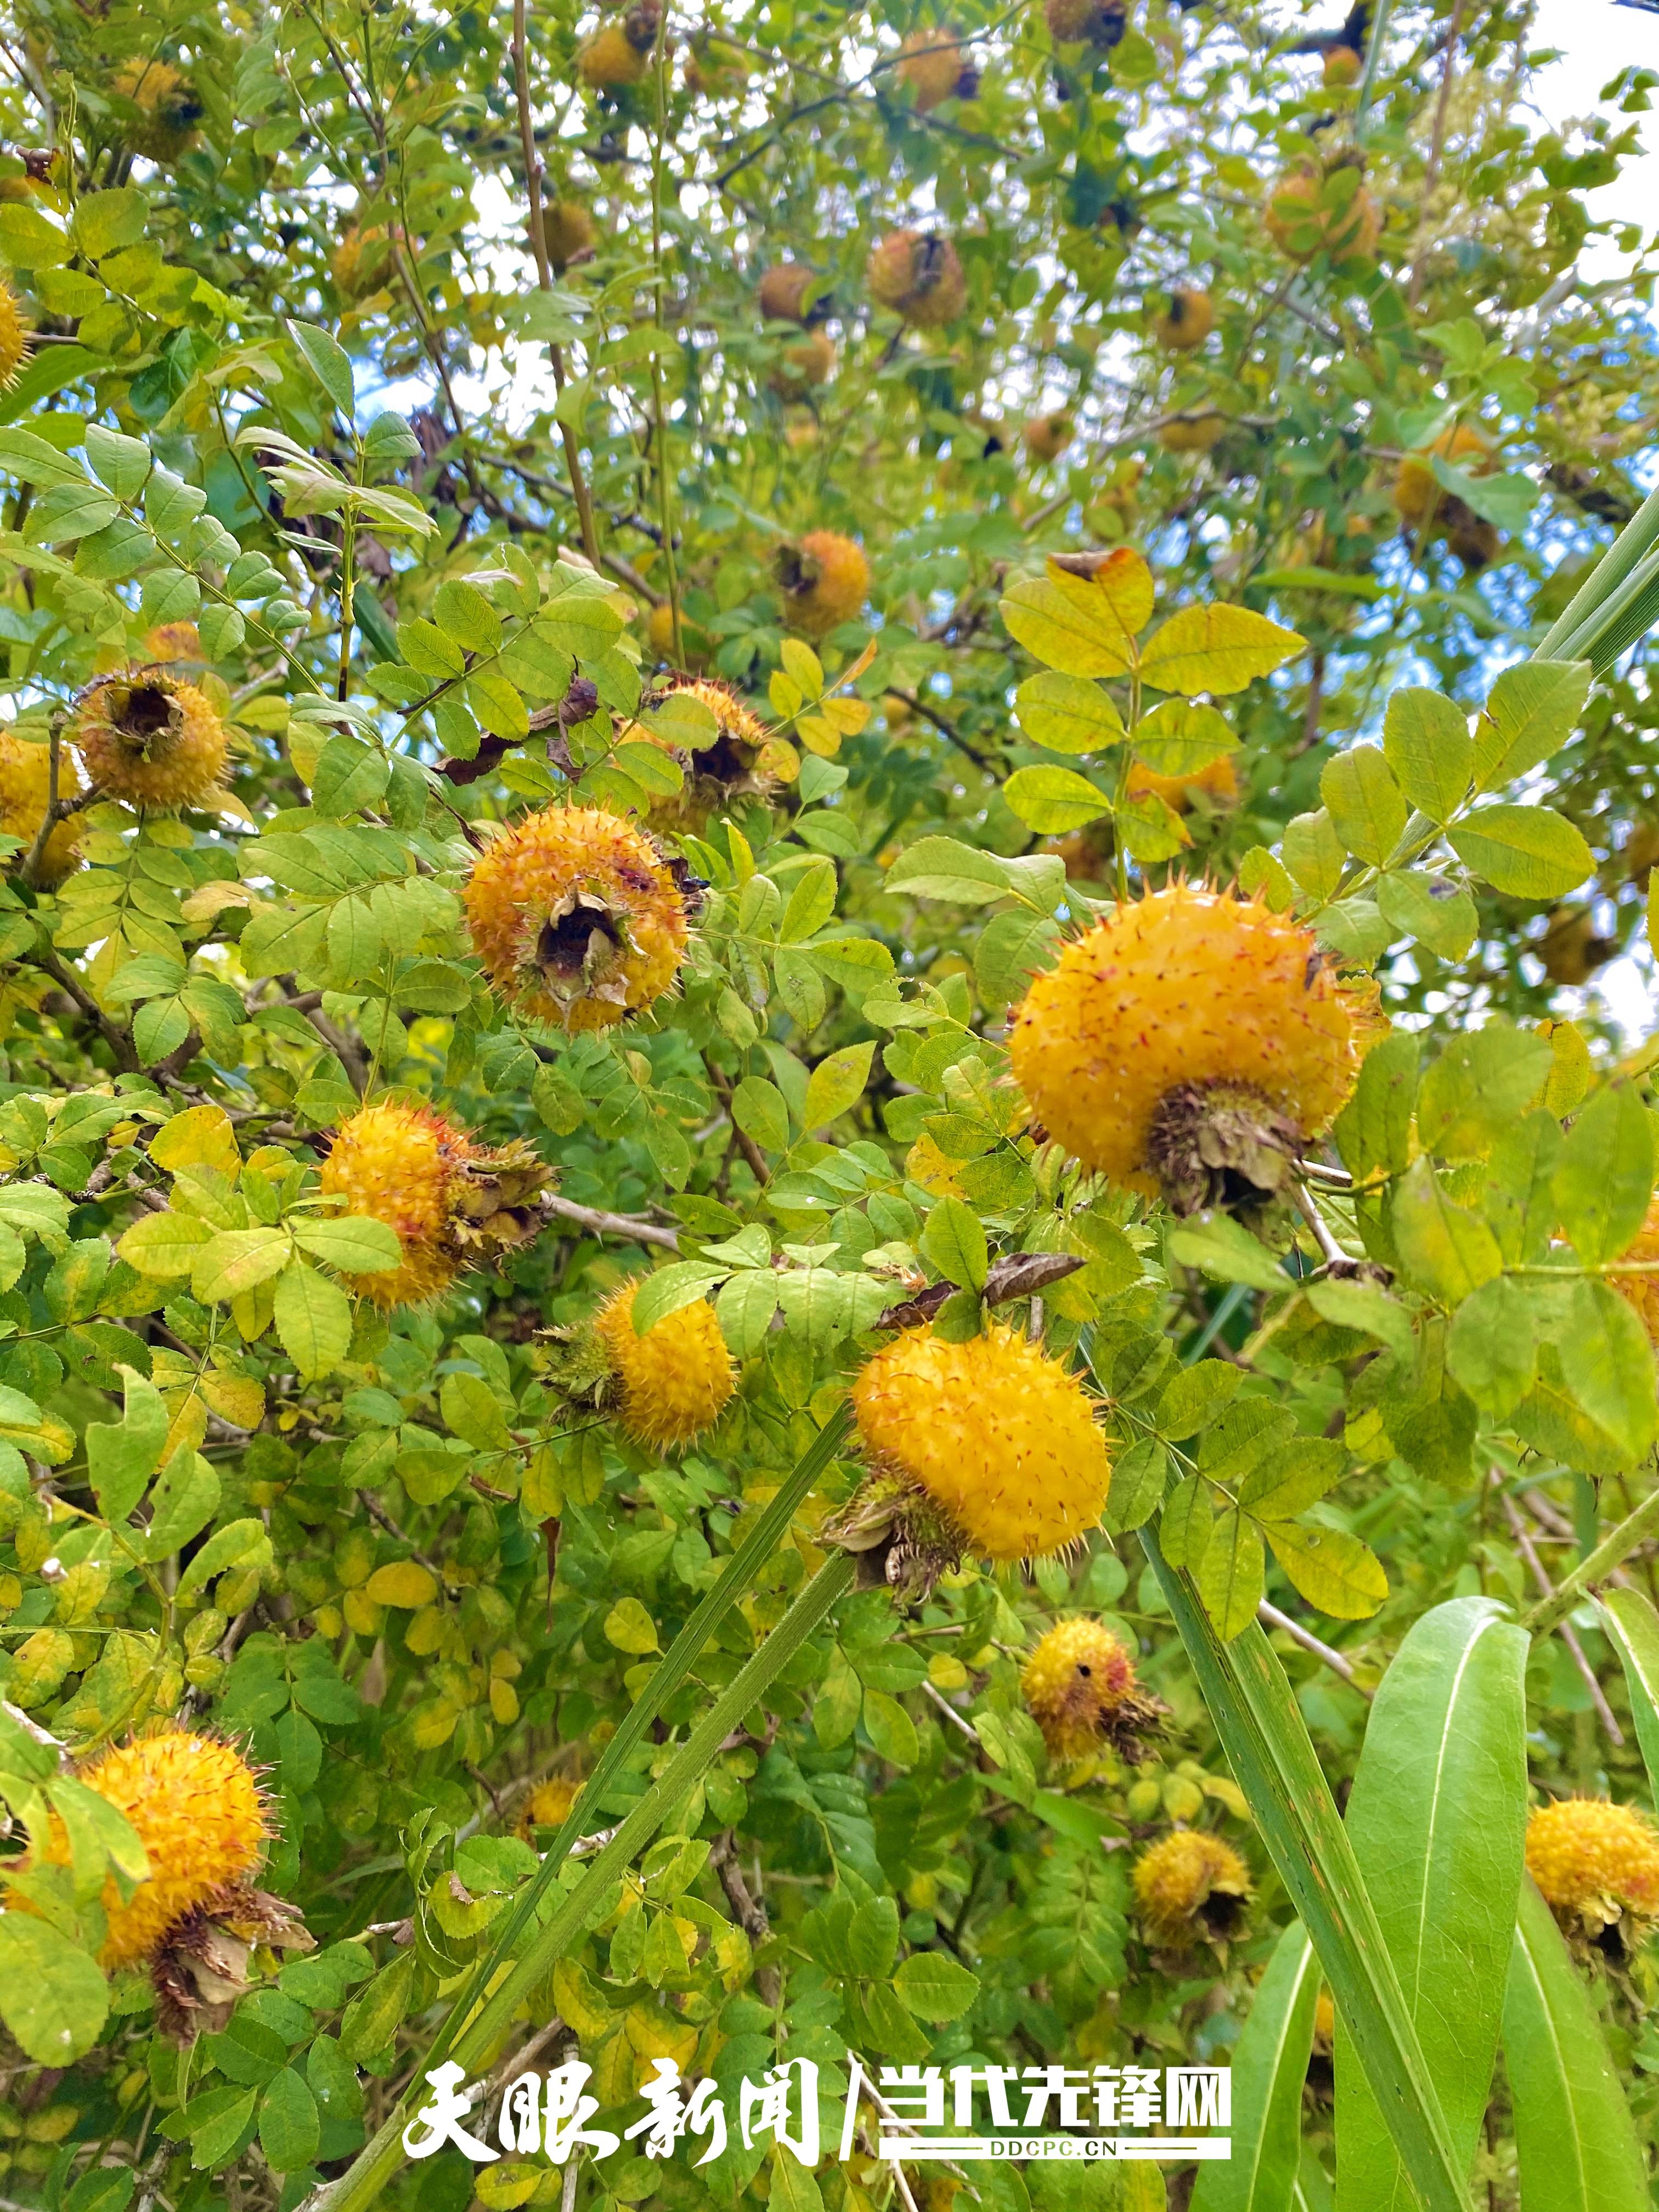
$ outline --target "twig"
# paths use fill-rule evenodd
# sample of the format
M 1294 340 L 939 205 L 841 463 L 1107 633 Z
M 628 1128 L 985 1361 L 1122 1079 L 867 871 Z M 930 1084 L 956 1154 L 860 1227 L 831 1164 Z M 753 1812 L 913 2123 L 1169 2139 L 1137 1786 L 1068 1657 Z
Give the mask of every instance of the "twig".
M 947 719 L 918 695 L 895 690 L 892 694 L 935 726 L 956 749 L 959 750 L 982 771 L 989 772 L 989 759 L 969 744 Z
M 1408 305 L 1413 308 L 1418 305 L 1424 276 L 1425 244 L 1423 235 L 1429 201 L 1437 183 L 1443 149 L 1455 55 L 1464 14 L 1465 0 L 1455 0 L 1445 40 L 1443 62 L 1433 125 L 1431 147 L 1420 193 L 1419 222 L 1408 288 Z
M 1310 1228 L 1328 1265 L 1348 1265 L 1351 1257 L 1339 1243 L 1325 1221 L 1310 1192 L 1301 1182 L 1293 1185 L 1293 1195 L 1298 1210 Z
M 736 1919 L 754 1948 L 757 1948 L 770 1937 L 769 1919 L 763 1903 L 750 1891 L 740 1868 L 734 1832 L 728 1828 L 718 1838 L 711 1851 L 709 1863 L 717 1875 Z M 762 2002 L 775 2012 L 782 2002 L 781 1978 L 775 1965 L 757 1968 L 755 1984 Z
M 961 1713 L 957 1711 L 933 1683 L 924 1679 L 920 1686 L 924 1695 L 976 1746 L 981 1741 L 977 1730 Z
M 679 1249 L 677 1231 L 640 1218 L 584 1206 L 555 1194 L 543 1192 L 537 1203 L 548 1213 L 581 1227 L 598 1236 L 614 1236 L 678 1252 Z
M 417 1547 L 410 1537 L 368 1491 L 359 1489 L 356 1494 L 370 1517 L 406 1550 L 411 1558 L 432 1574 L 441 1587 L 452 1589 L 454 1586 L 447 1574 L 437 1564 Z
M 1258 1603 L 1257 1618 L 1267 1626 L 1282 1631 L 1300 1646 L 1370 1700 L 1375 1692 L 1357 1680 L 1352 1666 L 1342 1654 L 1317 1638 L 1304 1626 L 1264 1599 Z
M 1571 1656 L 1575 1666 L 1583 1681 L 1611 1743 L 1621 1748 L 1626 1740 L 1580 1642 L 1569 1620 L 1561 1616 L 1551 1623 Z M 1523 1519 L 1506 1490 L 1499 1488 L 1500 1501 L 1515 1540 L 1547 1603 L 1556 1595 Z

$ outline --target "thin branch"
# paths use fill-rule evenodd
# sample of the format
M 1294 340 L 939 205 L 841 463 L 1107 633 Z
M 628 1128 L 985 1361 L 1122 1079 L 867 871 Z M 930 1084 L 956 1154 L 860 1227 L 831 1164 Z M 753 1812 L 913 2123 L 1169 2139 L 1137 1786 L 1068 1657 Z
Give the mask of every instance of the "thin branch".
M 924 1679 L 920 1686 L 923 1693 L 945 1717 L 977 1746 L 981 1741 L 976 1729 L 944 1696 L 932 1682 Z
M 1257 1616 L 1265 1626 L 1282 1631 L 1301 1647 L 1370 1700 L 1375 1693 L 1357 1680 L 1352 1666 L 1342 1654 L 1317 1638 L 1301 1624 L 1264 1599 L 1258 1603 Z
M 1562 1616 L 1551 1624 L 1571 1656 L 1576 1668 L 1582 1678 L 1611 1743 L 1621 1748 L 1626 1739 L 1571 1622 Z M 1547 1603 L 1557 1595 L 1523 1519 L 1506 1490 L 1499 1489 L 1500 1502 L 1516 1541 Z
M 677 1231 L 641 1218 L 584 1206 L 551 1193 L 542 1192 L 537 1203 L 550 1214 L 585 1229 L 597 1236 L 611 1236 L 653 1245 L 677 1253 L 679 1249 Z
M 1465 0 L 1455 0 L 1446 36 L 1443 67 L 1432 131 L 1431 148 L 1420 192 L 1419 221 L 1408 288 L 1408 306 L 1416 308 L 1423 284 L 1425 244 L 1423 235 L 1429 203 L 1437 181 L 1446 133 L 1455 56 L 1465 10 Z
M 1613 1569 L 1623 1563 L 1644 1540 L 1659 1530 L 1659 1486 L 1622 1522 L 1558 1584 L 1553 1595 L 1543 1601 L 1523 1618 L 1521 1625 L 1533 1633 L 1540 1633 L 1571 1612 L 1596 1583 L 1611 1579 Z

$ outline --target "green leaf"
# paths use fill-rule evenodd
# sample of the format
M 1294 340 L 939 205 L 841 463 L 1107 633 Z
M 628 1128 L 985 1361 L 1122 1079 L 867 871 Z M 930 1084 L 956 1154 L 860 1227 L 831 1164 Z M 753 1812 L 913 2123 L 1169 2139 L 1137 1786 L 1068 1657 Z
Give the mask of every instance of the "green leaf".
M 1241 1507 L 1263 1522 L 1287 1520 L 1305 1510 L 1328 1492 L 1343 1474 L 1347 1453 L 1340 1442 L 1322 1437 L 1297 1437 L 1276 1448 L 1245 1475 L 1237 1492 Z
M 1383 749 L 1387 762 L 1407 801 L 1432 821 L 1445 823 L 1465 799 L 1474 768 L 1474 750 L 1465 712 L 1444 695 L 1431 690 L 1407 686 L 1390 696 L 1385 714 Z
M 1633 1720 L 1648 1774 L 1650 1796 L 1659 1802 L 1659 1614 L 1647 1598 L 1635 1589 L 1614 1588 L 1595 1601 L 1609 1639 L 1618 1655 L 1625 1674 Z
M 1553 1191 L 1559 1215 L 1559 1228 L 1583 1261 L 1592 1267 L 1620 1257 L 1629 1247 L 1640 1229 L 1653 1188 L 1655 1165 L 1652 1124 L 1633 1083 L 1620 1082 L 1603 1086 L 1587 1101 L 1567 1133 L 1553 1176 Z
M 1407 806 L 1381 749 L 1361 744 L 1334 756 L 1326 764 L 1320 779 L 1320 795 L 1347 853 L 1375 867 L 1384 867 L 1404 832 L 1407 818 Z
M 1484 792 L 1510 784 L 1565 746 L 1579 721 L 1593 678 L 1589 661 L 1560 662 L 1528 659 L 1507 669 L 1498 678 L 1476 727 L 1474 774 L 1477 787 Z
M 1399 1302 L 1370 1285 L 1328 1279 L 1308 1284 L 1304 1294 L 1319 1316 L 1338 1327 L 1362 1331 L 1376 1337 L 1401 1358 L 1409 1360 L 1413 1352 L 1414 1333 L 1411 1312 Z
M 14 1911 L 0 1915 L 0 2019 L 27 2057 L 51 2068 L 66 2067 L 91 2048 L 101 2029 L 107 2012 L 108 1988 L 93 1958 L 71 1946 L 47 1923 Z
M 946 837 L 934 836 L 921 838 L 902 853 L 887 873 L 884 888 L 891 894 L 939 899 L 962 904 L 984 904 L 1008 895 L 1015 881 L 1007 864 L 997 856 Z
M 1610 1438 L 1626 1466 L 1635 1466 L 1659 1435 L 1659 1406 L 1656 1405 L 1656 1367 L 1653 1349 L 1641 1319 L 1629 1302 L 1603 1280 L 1581 1280 L 1573 1284 L 1565 1321 L 1559 1332 L 1562 1375 L 1569 1392 L 1582 1411 Z
M 123 1233 L 117 1245 L 118 1255 L 142 1275 L 165 1280 L 190 1273 L 198 1255 L 215 1233 L 207 1224 L 195 1217 L 169 1211 L 145 1215 Z
M 1528 1639 L 1495 1601 L 1474 1595 L 1438 1605 L 1413 1624 L 1387 1671 L 1372 1706 L 1345 1822 L 1463 2169 L 1472 2166 L 1490 2093 L 1522 1874 L 1527 1812 L 1525 1675 Z M 1409 2203 L 1409 2182 L 1369 2083 L 1340 2031 L 1336 2055 L 1337 2172 L 1346 2212 L 1377 2212 Z
M 62 266 L 70 258 L 70 242 L 64 232 L 32 207 L 10 203 L 0 207 L 0 257 L 20 270 L 31 270 Z
M 776 1085 L 763 1077 L 745 1076 L 734 1089 L 732 1103 L 732 1118 L 738 1128 L 768 1151 L 782 1152 L 789 1142 L 789 1115 L 782 1094 Z
M 1218 1638 L 1228 1643 L 1254 1620 L 1265 1588 L 1265 1566 L 1260 1531 L 1250 1519 L 1230 1506 L 1215 1516 L 1195 1577 L 1200 1595 Z
M 1301 2111 L 1320 1985 L 1319 1966 L 1312 1943 L 1300 1921 L 1293 1921 L 1280 1936 L 1255 1992 L 1243 2032 L 1231 2053 L 1232 2126 L 1231 2159 L 1202 2162 L 1190 2201 L 1189 2212 L 1291 2212 L 1301 2145 Z
M 1168 1232 L 1167 1241 L 1170 1256 L 1183 1265 L 1194 1267 L 1218 1279 L 1241 1283 L 1267 1292 L 1290 1290 L 1291 1283 L 1271 1253 L 1234 1218 L 1224 1213 L 1195 1217 Z
M 1478 931 L 1478 917 L 1474 901 L 1465 888 L 1421 871 L 1407 870 L 1383 875 L 1374 886 L 1378 909 L 1394 929 L 1416 939 L 1440 958 L 1462 959 L 1473 945 Z
M 1163 1510 L 1158 1536 L 1171 1565 L 1178 1565 L 1195 1577 L 1201 1570 L 1214 1521 L 1212 1486 L 1196 1473 L 1183 1478 L 1171 1492 Z
M 453 1434 L 480 1450 L 496 1451 L 511 1449 L 512 1438 L 501 1403 L 487 1382 L 478 1376 L 454 1371 L 443 1378 L 439 1395 L 439 1410 L 446 1425 Z
M 988 1270 L 988 1244 L 985 1229 L 974 1210 L 960 1199 L 948 1195 L 939 1200 L 925 1223 L 920 1243 L 921 1254 L 952 1285 L 977 1292 L 984 1287 Z
M 132 501 L 141 490 L 152 466 L 150 451 L 142 440 L 132 438 L 95 422 L 88 426 L 84 442 L 89 463 L 101 483 L 124 501 Z M 148 533 L 144 533 L 144 544 L 151 545 Z
M 959 2019 L 969 2010 L 980 1990 L 980 1979 L 964 1966 L 939 1952 L 915 1952 L 901 1963 L 893 1978 L 894 1990 L 908 2011 L 923 2019 L 943 2024 Z
M 1411 1157 L 1412 1127 L 1416 1101 L 1420 1044 L 1417 1037 L 1402 1030 L 1382 1038 L 1366 1055 L 1353 1096 L 1338 1116 L 1333 1130 L 1344 1164 L 1357 1180 L 1364 1180 L 1377 1170 L 1394 1175 L 1404 1170 Z
M 872 1688 L 865 1689 L 862 1716 L 865 1729 L 878 1757 L 905 1771 L 915 1765 L 920 1755 L 919 1741 L 914 1723 L 897 1699 L 887 1692 Z
M 371 1215 L 347 1215 L 331 1218 L 295 1216 L 289 1224 L 295 1244 L 342 1273 L 351 1274 L 383 1273 L 395 1270 L 403 1264 L 403 1248 L 396 1229 Z
M 1337 1620 L 1366 1619 L 1376 1613 L 1388 1596 L 1389 1588 L 1385 1572 L 1376 1557 L 1360 1539 L 1346 1531 L 1308 1524 L 1275 1521 L 1266 1524 L 1265 1533 L 1279 1565 L 1300 1595 L 1318 1610 Z
M 1231 1362 L 1211 1358 L 1184 1368 L 1169 1383 L 1157 1406 L 1153 1419 L 1161 1433 L 1177 1443 L 1195 1435 L 1218 1419 L 1237 1395 L 1243 1371 Z
M 1056 835 L 1070 831 L 1112 811 L 1111 797 L 1080 774 L 1055 765 L 1034 765 L 1016 769 L 1003 786 L 1003 795 L 1012 811 L 1038 834 Z
M 168 1417 L 159 1391 L 135 1369 L 123 1365 L 118 1370 L 124 1386 L 124 1413 L 119 1424 L 90 1424 L 84 1433 L 88 1473 L 101 1515 L 111 1522 L 126 1520 L 159 1464 L 168 1431 Z
M 1165 1562 L 1155 1535 L 1143 1535 L 1154 1571 L 1265 1846 L 1312 1939 L 1335 2001 L 1425 2212 L 1468 2212 L 1463 2172 L 1352 1850 L 1289 1682 L 1259 1626 L 1252 1623 L 1231 1644 L 1222 1645 L 1184 1583 Z
M 1419 1136 L 1425 1149 L 1444 1159 L 1483 1158 L 1540 1097 L 1553 1069 L 1553 1057 L 1547 1041 L 1533 1031 L 1518 1030 L 1496 1018 L 1478 1030 L 1454 1038 L 1423 1076 L 1416 1109 Z
M 203 1304 L 228 1301 L 278 1273 L 287 1263 L 292 1249 L 288 1231 L 273 1226 L 216 1233 L 196 1253 L 191 1273 L 193 1296 Z
M 1018 720 L 1033 743 L 1060 753 L 1076 754 L 1097 750 L 1120 741 L 1125 732 L 1121 717 L 1112 698 L 1097 684 L 1073 676 L 1045 673 L 1027 679 L 1015 690 L 1014 705 Z
M 149 204 L 145 193 L 128 185 L 83 194 L 76 200 L 70 222 L 70 234 L 79 252 L 92 262 L 137 243 L 143 238 Z
M 199 1593 L 214 1577 L 251 1559 L 270 1557 L 270 1537 L 261 1520 L 248 1516 L 228 1523 L 216 1530 L 192 1557 L 177 1584 L 180 1601 L 187 1601 Z
M 1564 817 L 1542 805 L 1496 805 L 1480 809 L 1447 833 L 1453 848 L 1466 865 L 1499 891 L 1528 900 L 1545 901 L 1560 897 L 1586 880 L 1594 871 L 1594 856 L 1578 829 Z
M 1389 1219 L 1401 1265 L 1412 1283 L 1449 1306 L 1455 1306 L 1482 1284 L 1502 1272 L 1502 1255 L 1494 1234 L 1484 1218 L 1452 1203 L 1426 1158 L 1418 1159 L 1395 1188 Z
M 218 1509 L 222 1493 L 218 1474 L 202 1454 L 181 1448 L 173 1453 L 155 1484 L 150 1496 L 151 1517 L 143 1536 L 143 1556 L 148 1563 L 166 1559 L 200 1533 Z
M 1650 2212 L 1645 2160 L 1594 2008 L 1547 1905 L 1528 1878 L 1523 1880 L 1503 2017 L 1503 2048 L 1511 2093 L 1522 2212 Z
M 763 1348 L 772 1318 L 778 1307 L 777 1277 L 770 1268 L 746 1268 L 731 1276 L 722 1286 L 715 1300 L 715 1310 L 728 1350 L 739 1360 L 754 1357 Z
M 1537 1373 L 1537 1337 L 1534 1306 L 1522 1282 L 1501 1274 L 1485 1283 L 1458 1306 L 1446 1339 L 1446 1365 L 1456 1382 L 1481 1410 L 1498 1420 L 1506 1419 L 1534 1388 Z
M 278 1338 L 303 1380 L 312 1380 L 330 1371 L 347 1356 L 352 1333 L 351 1303 L 343 1290 L 297 1257 L 277 1279 L 274 1304 L 274 1320 Z
M 338 733 L 325 742 L 310 776 L 313 807 L 320 814 L 338 819 L 377 804 L 386 791 L 391 775 L 390 763 L 382 751 L 356 738 Z
M 1140 1528 L 1162 1503 L 1168 1476 L 1169 1461 L 1164 1448 L 1156 1439 L 1146 1437 L 1118 1454 L 1113 1461 L 1108 1503 L 1103 1522 L 1109 1533 L 1116 1534 Z
M 331 334 L 312 324 L 291 319 L 286 326 L 297 350 L 335 409 L 349 422 L 355 418 L 356 398 L 353 374 L 349 357 Z
M 434 598 L 434 611 L 440 628 L 465 651 L 480 654 L 493 654 L 500 649 L 504 636 L 501 618 L 481 590 L 464 579 L 451 578 L 440 584 Z
M 801 1119 L 804 1128 L 809 1132 L 824 1128 L 853 1107 L 862 1096 L 869 1079 L 875 1048 L 873 1040 L 841 1048 L 818 1062 L 809 1078 Z
M 639 1336 L 682 1309 L 705 1297 L 710 1289 L 726 1271 L 711 1268 L 701 1261 L 684 1261 L 669 1264 L 643 1279 L 632 1303 L 631 1314 L 634 1333 Z
M 1347 850 L 1328 809 L 1324 808 L 1296 815 L 1286 825 L 1279 845 L 1284 865 L 1298 886 L 1310 896 L 1322 902 L 1334 896 L 1344 871 Z
M 1136 726 L 1133 744 L 1137 759 L 1156 774 L 1182 777 L 1192 775 L 1237 748 L 1239 742 L 1218 708 L 1173 697 L 1160 702 Z
M 980 934 L 974 949 L 975 979 L 988 1006 L 1007 1006 L 1022 998 L 1033 975 L 1046 969 L 1060 932 L 1054 921 L 1020 907 L 994 916 Z

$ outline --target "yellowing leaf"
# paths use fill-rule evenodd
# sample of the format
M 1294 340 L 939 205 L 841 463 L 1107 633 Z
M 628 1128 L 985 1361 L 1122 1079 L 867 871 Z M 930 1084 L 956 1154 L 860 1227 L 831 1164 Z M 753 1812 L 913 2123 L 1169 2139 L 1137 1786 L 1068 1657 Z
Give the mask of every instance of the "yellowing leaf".
M 118 1255 L 143 1276 L 162 1279 L 189 1274 L 198 1252 L 214 1234 L 208 1224 L 198 1218 L 169 1211 L 144 1216 L 125 1232 L 117 1244 Z
M 1110 696 L 1085 679 L 1049 672 L 1028 678 L 1015 692 L 1015 709 L 1022 726 L 1035 743 L 1058 752 L 1075 754 L 1095 750 L 1119 741 L 1125 732 L 1121 717 Z
M 1189 696 L 1206 692 L 1220 695 L 1239 691 L 1256 678 L 1270 673 L 1305 649 L 1306 641 L 1297 635 L 1245 608 L 1232 605 L 1191 606 L 1183 609 L 1164 624 L 1148 642 L 1141 660 L 1143 681 L 1154 688 Z
M 793 715 L 805 702 L 805 695 L 792 678 L 781 671 L 772 673 L 769 682 L 769 696 L 775 712 L 787 718 Z
M 1387 1576 L 1375 1554 L 1358 1538 L 1344 1531 L 1299 1523 L 1267 1524 L 1264 1532 L 1279 1565 L 1296 1589 L 1313 1606 L 1332 1618 L 1349 1620 L 1369 1618 L 1388 1597 Z
M 795 725 L 798 736 L 807 750 L 821 757 L 833 757 L 838 750 L 842 740 L 842 732 L 823 715 L 815 714 L 799 717 Z
M 1112 811 L 1109 796 L 1080 774 L 1056 765 L 1036 765 L 1018 769 L 1008 778 L 1003 792 L 1009 806 L 1028 826 L 1043 835 L 1065 834 Z
M 1103 597 L 1089 582 L 1052 569 L 1048 578 L 1020 580 L 999 605 L 1008 633 L 1047 665 L 1073 676 L 1095 678 L 1125 674 L 1132 664 L 1121 629 Z
M 185 1165 L 204 1165 L 218 1170 L 234 1182 L 240 1169 L 240 1159 L 232 1124 L 223 1109 L 216 1105 L 207 1104 L 186 1109 L 161 1125 L 150 1138 L 149 1152 L 155 1164 L 171 1173 Z
M 1142 555 L 1129 547 L 1117 548 L 1085 579 L 1079 579 L 1063 561 L 1050 560 L 1047 574 L 1063 587 L 1073 581 L 1083 581 L 1105 611 L 1107 627 L 1116 635 L 1126 657 L 1133 662 L 1135 640 L 1152 618 L 1154 604 L 1154 585 L 1151 571 Z
M 623 1597 L 611 1609 L 605 1620 L 605 1633 L 608 1641 L 619 1650 L 630 1654 L 645 1655 L 659 1650 L 658 1631 L 647 1611 L 636 1597 Z
M 364 1594 L 372 1603 L 412 1612 L 434 1601 L 438 1589 L 436 1578 L 428 1568 L 418 1562 L 408 1559 L 385 1565 L 372 1574 L 364 1586 Z
M 861 1096 L 869 1077 L 875 1047 L 872 1041 L 845 1048 L 827 1056 L 813 1069 L 808 1085 L 803 1116 L 804 1126 L 809 1131 L 825 1126 L 850 1108 Z
M 265 1413 L 265 1396 L 263 1386 L 256 1380 L 209 1369 L 200 1376 L 200 1390 L 211 1412 L 237 1427 L 251 1431 L 258 1428 Z
M 784 670 L 799 688 L 803 697 L 817 699 L 824 688 L 824 675 L 822 665 L 815 653 L 802 641 L 791 637 L 784 640 L 780 650 Z

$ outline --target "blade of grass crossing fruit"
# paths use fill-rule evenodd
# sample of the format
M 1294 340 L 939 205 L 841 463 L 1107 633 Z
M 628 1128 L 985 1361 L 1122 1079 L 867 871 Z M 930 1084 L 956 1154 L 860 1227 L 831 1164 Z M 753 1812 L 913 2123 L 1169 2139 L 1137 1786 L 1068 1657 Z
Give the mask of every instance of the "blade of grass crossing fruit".
M 1659 1615 L 1649 1600 L 1635 1589 L 1611 1589 L 1598 1603 L 1598 1611 L 1624 1669 L 1634 1723 L 1649 1778 L 1650 1792 L 1656 1805 L 1659 1805 Z
M 1231 2159 L 1200 2165 L 1189 2212 L 1292 2212 L 1301 2156 L 1300 2124 L 1303 2090 L 1309 2063 L 1321 1976 L 1314 1946 L 1299 1921 L 1284 1930 L 1263 1975 L 1231 2061 L 1232 2105 Z
M 1312 1938 L 1339 2011 L 1343 2017 L 1425 2212 L 1468 2212 L 1463 2178 L 1433 2083 L 1350 1844 L 1286 1677 L 1258 1626 L 1253 1624 L 1224 1647 L 1182 1575 L 1169 1568 L 1151 1524 L 1139 1532 L 1231 1765 L 1282 1881 Z
M 1437 2092 L 1462 2172 L 1473 2166 L 1495 2063 L 1523 1862 L 1527 1802 L 1524 1674 L 1529 1640 L 1493 1601 L 1471 1595 L 1437 1606 L 1413 1626 L 1383 1679 L 1372 1707 L 1345 1824 Z M 1335 2119 L 1338 2183 L 1344 2212 L 1413 2212 L 1414 2192 L 1341 2021 L 1338 2021 Z
M 1519 2173 L 1521 2212 L 1651 2212 L 1643 2153 L 1586 1986 L 1544 1899 L 1528 1878 L 1522 1884 L 1503 2023 L 1503 2045 L 1511 2096 Z

